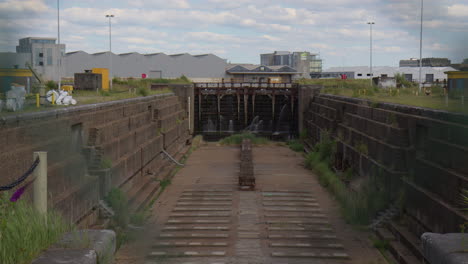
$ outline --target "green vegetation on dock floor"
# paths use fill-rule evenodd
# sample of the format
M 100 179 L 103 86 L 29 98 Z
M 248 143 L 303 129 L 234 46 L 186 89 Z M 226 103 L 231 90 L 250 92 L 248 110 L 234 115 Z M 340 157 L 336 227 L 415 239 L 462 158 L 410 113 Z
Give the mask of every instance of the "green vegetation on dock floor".
M 338 95 L 371 100 L 375 106 L 379 102 L 383 102 L 414 106 L 455 112 L 468 113 L 468 105 L 465 105 L 464 98 L 459 94 L 455 93 L 451 93 L 446 96 L 444 90 L 441 86 L 432 86 L 428 91 L 430 90 L 430 95 L 426 95 L 423 90 L 422 94 L 418 94 L 418 88 L 417 84 L 401 80 L 402 88 L 398 89 L 394 88 L 383 89 L 371 86 L 369 80 L 353 80 L 327 79 L 305 80 L 306 79 L 297 81 L 301 84 L 323 85 L 321 93 L 326 94 Z
M 258 137 L 252 133 L 246 132 L 245 133 L 237 134 L 232 135 L 221 140 L 220 139 L 220 144 L 225 145 L 240 145 L 244 139 L 250 139 L 253 145 L 261 145 L 270 143 L 270 141 L 266 138 L 262 137 Z

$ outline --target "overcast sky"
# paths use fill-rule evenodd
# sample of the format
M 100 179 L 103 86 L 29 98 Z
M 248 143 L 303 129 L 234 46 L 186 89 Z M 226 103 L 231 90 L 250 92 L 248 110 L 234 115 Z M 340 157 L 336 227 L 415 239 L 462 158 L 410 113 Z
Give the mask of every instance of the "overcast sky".
M 170 54 L 187 52 L 193 54 L 213 53 L 232 62 L 243 63 L 260 63 L 259 54 L 279 50 L 319 52 L 324 62 L 324 67 L 369 65 L 369 26 L 365 22 L 374 21 L 374 65 L 385 66 L 397 66 L 400 59 L 419 56 L 419 38 L 420 0 L 290 0 L 286 1 L 268 0 L 138 0 L 128 1 L 106 0 L 61 0 L 61 39 L 66 45 L 67 52 L 81 50 L 91 53 L 109 50 L 107 13 L 116 15 L 112 21 L 113 51 L 117 53 L 135 52 L 146 53 L 162 52 Z M 424 0 L 424 18 L 423 57 L 448 57 L 457 63 L 468 56 L 468 0 Z M 19 38 L 30 36 L 57 37 L 57 0 L 0 0 L 0 51 L 14 51 Z

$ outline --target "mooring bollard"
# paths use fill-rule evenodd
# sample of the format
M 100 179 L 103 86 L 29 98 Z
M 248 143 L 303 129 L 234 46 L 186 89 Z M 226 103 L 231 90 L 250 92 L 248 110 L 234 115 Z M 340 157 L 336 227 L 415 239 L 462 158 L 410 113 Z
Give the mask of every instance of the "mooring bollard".
M 47 214 L 47 152 L 34 152 L 33 160 L 40 159 L 40 161 L 38 165 L 34 171 L 34 176 L 35 180 L 33 184 L 33 203 L 34 207 L 39 213 L 43 214 Z

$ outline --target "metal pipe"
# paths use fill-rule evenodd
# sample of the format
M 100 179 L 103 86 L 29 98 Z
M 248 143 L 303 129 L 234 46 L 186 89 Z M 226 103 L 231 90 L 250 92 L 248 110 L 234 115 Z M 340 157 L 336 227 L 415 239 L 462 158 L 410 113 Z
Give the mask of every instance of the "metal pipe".
M 372 47 L 373 49 L 372 42 L 372 25 L 376 24 L 374 23 L 376 22 L 368 22 L 367 24 L 371 25 L 370 26 L 370 84 L 372 87 L 373 83 L 372 79 L 373 77 L 372 60 Z
M 111 18 L 116 17 L 112 14 L 108 15 L 105 16 L 108 18 L 109 18 L 109 87 L 111 91 L 112 89 L 113 84 L 112 75 L 112 47 L 111 28 Z
M 180 163 L 172 157 L 169 153 L 164 150 L 160 151 L 165 154 L 169 159 L 179 166 L 185 166 L 184 164 Z

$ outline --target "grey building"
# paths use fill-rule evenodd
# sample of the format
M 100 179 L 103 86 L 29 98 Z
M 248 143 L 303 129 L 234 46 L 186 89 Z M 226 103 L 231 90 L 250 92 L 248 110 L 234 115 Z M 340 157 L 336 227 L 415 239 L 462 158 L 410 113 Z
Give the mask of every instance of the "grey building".
M 447 67 L 451 65 L 451 61 L 449 59 L 445 58 L 423 58 L 422 61 L 422 67 Z M 419 67 L 420 61 L 421 60 L 414 58 L 412 58 L 408 60 L 400 60 L 399 65 L 401 67 Z
M 116 54 L 108 52 L 104 52 L 91 54 L 81 51 L 67 53 L 64 58 L 64 65 L 66 70 L 64 74 L 65 77 L 71 77 L 76 73 L 83 72 L 88 69 L 97 68 L 109 68 L 110 62 L 112 62 L 111 72 L 111 76 L 127 78 L 130 77 L 141 78 L 144 73 L 148 78 L 176 78 L 183 75 L 193 79 L 206 79 L 221 78 L 225 77 L 225 69 L 227 65 L 227 61 L 212 54 L 192 55 L 186 53 L 171 55 L 167 55 L 163 53 L 145 54 L 135 53 L 137 52 L 130 53 Z
M 301 73 L 303 78 L 310 78 L 310 73 L 317 73 L 322 71 L 322 61 L 319 57 L 318 54 L 314 54 L 309 52 L 300 52 L 278 51 L 273 52 L 275 53 L 261 54 L 260 56 L 261 64 L 267 66 L 278 66 L 285 65 L 290 67 Z
M 20 64 L 25 63 L 29 63 L 44 79 L 51 80 L 58 80 L 59 70 L 60 56 L 63 56 L 65 52 L 65 44 L 56 44 L 56 38 L 45 38 L 27 37 L 19 40 L 19 44 L 16 48 Z M 27 59 L 25 62 L 23 58 L 25 55 Z

